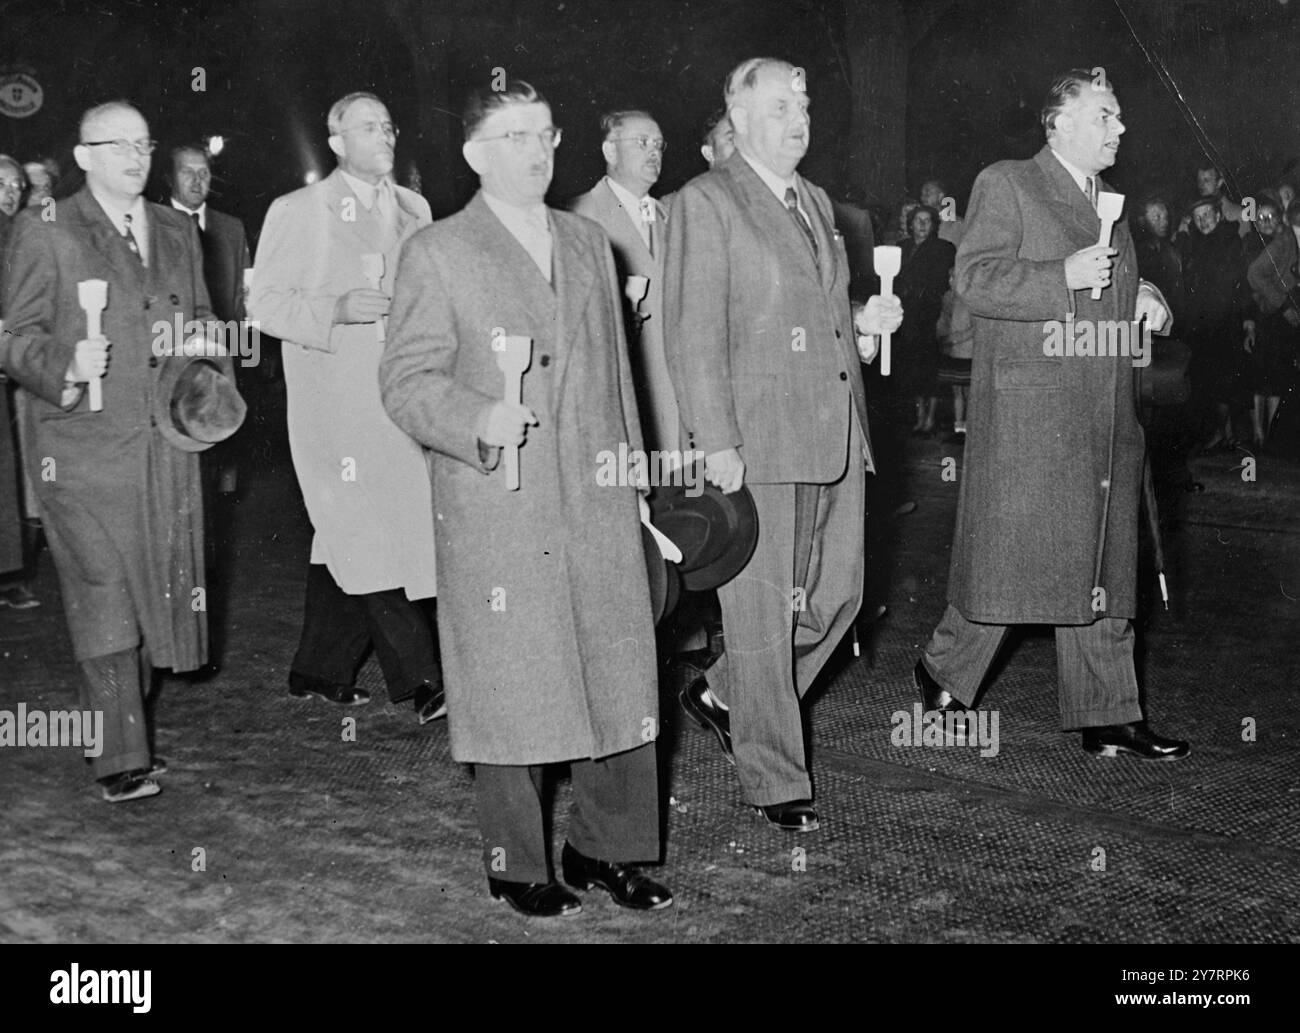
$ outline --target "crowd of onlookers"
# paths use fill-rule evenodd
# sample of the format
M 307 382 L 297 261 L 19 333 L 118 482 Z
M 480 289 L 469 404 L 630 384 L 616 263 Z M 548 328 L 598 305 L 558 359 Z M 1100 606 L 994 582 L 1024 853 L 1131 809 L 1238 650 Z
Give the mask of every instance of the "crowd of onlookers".
M 1126 205 L 1141 276 L 1161 289 L 1175 316 L 1169 339 L 1187 347 L 1171 347 L 1157 338 L 1157 354 L 1187 357 L 1188 398 L 1181 413 L 1187 456 L 1245 447 L 1256 452 L 1267 447 L 1282 401 L 1300 380 L 1300 322 L 1297 257 L 1300 252 L 1300 210 L 1294 178 L 1286 177 L 1236 201 L 1229 197 L 1218 169 L 1208 166 L 1197 171 L 1197 195 L 1177 203 L 1173 193 L 1154 192 L 1130 199 Z M 905 309 L 905 322 L 896 338 L 893 391 L 915 402 L 914 436 L 935 435 L 941 397 L 951 391 L 952 429 L 944 443 L 963 442 L 972 339 L 970 314 L 952 289 L 952 273 L 964 226 L 942 181 L 930 179 L 897 210 L 897 223 L 877 235 L 877 242 L 901 246 L 902 267 L 894 287 Z

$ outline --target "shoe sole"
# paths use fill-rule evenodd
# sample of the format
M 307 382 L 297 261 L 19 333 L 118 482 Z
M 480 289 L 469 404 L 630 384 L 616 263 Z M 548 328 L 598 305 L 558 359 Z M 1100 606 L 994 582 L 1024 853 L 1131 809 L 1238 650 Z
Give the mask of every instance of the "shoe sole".
M 418 724 L 423 726 L 436 720 L 446 717 L 447 713 L 446 705 L 444 704 L 434 713 L 427 717 L 422 714 L 417 714 Z
M 820 829 L 820 820 L 816 819 L 810 824 L 798 826 L 786 826 L 772 820 L 763 812 L 761 808 L 755 806 L 753 811 L 761 817 L 772 827 L 782 831 L 800 834 L 816 831 Z
M 1104 745 L 1096 748 L 1085 746 L 1084 751 L 1090 755 L 1105 758 L 1116 758 L 1122 755 L 1149 762 L 1169 762 L 1184 759 L 1190 755 L 1190 750 L 1181 754 L 1169 754 L 1157 756 L 1146 755 L 1134 750 L 1114 745 Z
M 290 688 L 289 694 L 291 698 L 302 700 L 317 699 L 339 706 L 354 706 L 365 705 L 370 701 L 369 697 L 347 701 L 336 700 L 322 693 L 310 690 L 296 691 Z
M 730 742 L 730 736 L 719 727 L 697 712 L 695 705 L 688 701 L 688 693 L 684 690 L 679 696 L 679 702 L 682 708 L 695 723 L 705 730 L 713 733 L 726 760 L 734 767 L 736 763 L 733 746 Z
M 524 910 L 507 897 L 490 894 L 491 898 L 498 903 L 505 903 L 514 911 L 529 918 L 568 918 L 578 916 L 582 911 L 581 905 L 574 909 L 563 911 L 548 915 L 541 915 Z
M 111 803 L 118 803 L 155 796 L 162 792 L 161 787 L 155 783 L 149 783 L 130 793 L 111 795 L 105 790 L 102 795 L 105 801 Z
M 575 889 L 586 891 L 599 888 L 607 892 L 614 903 L 628 910 L 641 911 L 656 911 L 665 909 L 673 905 L 674 898 L 670 897 L 667 901 L 647 907 L 639 907 L 621 901 L 604 883 L 595 880 L 575 882 L 565 876 L 564 880 L 566 884 Z

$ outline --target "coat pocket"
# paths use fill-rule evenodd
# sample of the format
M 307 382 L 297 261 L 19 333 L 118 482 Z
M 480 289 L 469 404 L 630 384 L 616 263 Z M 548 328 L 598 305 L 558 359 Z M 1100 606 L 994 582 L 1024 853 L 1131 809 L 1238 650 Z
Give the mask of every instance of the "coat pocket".
M 1021 360 L 1000 363 L 994 367 L 995 390 L 1059 390 L 1061 386 L 1061 369 L 1056 361 Z

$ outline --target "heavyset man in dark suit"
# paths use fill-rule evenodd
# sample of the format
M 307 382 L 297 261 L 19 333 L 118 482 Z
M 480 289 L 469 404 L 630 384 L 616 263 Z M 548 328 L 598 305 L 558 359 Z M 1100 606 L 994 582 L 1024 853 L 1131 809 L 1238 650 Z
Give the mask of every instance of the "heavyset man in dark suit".
M 666 276 L 666 349 L 688 442 L 706 454 L 706 478 L 727 493 L 748 484 L 759 514 L 758 548 L 745 571 L 719 590 L 727 651 L 709 672 L 715 685 L 693 701 L 693 713 L 730 735 L 745 800 L 779 828 L 806 833 L 819 827 L 805 755 L 800 701 L 857 614 L 862 590 L 865 473 L 871 466 L 865 402 L 848 285 L 848 262 L 827 195 L 795 173 L 809 142 L 808 102 L 802 70 L 773 59 L 749 59 L 731 73 L 724 93 L 738 151 L 678 192 L 670 219 Z M 866 335 L 895 329 L 902 309 L 876 297 L 860 315 Z
M 562 859 L 564 880 L 581 889 L 602 885 L 621 906 L 650 911 L 671 905 L 672 894 L 628 862 L 659 859 L 661 848 L 655 743 L 658 733 L 656 646 L 636 486 L 598 484 L 596 465 L 602 450 L 641 447 L 635 394 L 619 314 L 620 294 L 608 238 L 594 222 L 544 206 L 559 137 L 548 103 L 521 80 L 500 91 L 477 91 L 466 106 L 464 155 L 483 187 L 464 210 L 415 234 L 403 249 L 380 376 L 384 404 L 398 425 L 433 452 L 431 463 L 440 594 L 439 616 L 453 758 L 473 765 L 489 892 L 529 915 L 570 915 L 582 909 L 579 899 L 551 879 L 541 795 L 544 764 L 570 761 L 575 799 Z M 522 404 L 504 399 L 498 356 L 515 335 L 532 338 L 531 365 L 523 378 Z M 519 489 L 509 490 L 503 449 L 519 446 Z
M 1138 279 L 1135 251 L 1125 222 L 1114 225 L 1113 247 L 1096 243 L 1101 229 L 1094 198 L 1108 189 L 1098 174 L 1114 163 L 1123 128 L 1117 99 L 1105 80 L 1077 68 L 1054 81 L 1041 115 L 1048 142 L 1032 160 L 1000 162 L 982 171 L 974 186 L 955 270 L 955 289 L 973 313 L 975 330 L 969 428 L 954 539 L 947 609 L 914 672 L 926 711 L 969 708 L 1012 623 L 1055 624 L 1062 727 L 1081 730 L 1088 753 L 1168 760 L 1187 755 L 1188 744 L 1154 735 L 1142 718 L 1133 657 L 1139 502 L 1145 439 L 1135 411 L 1135 367 L 1130 356 L 1051 354 L 1044 341 L 1072 314 L 1075 328 L 1090 324 L 1094 331 L 1144 318 L 1159 333 L 1170 317 L 1160 291 Z
M 55 219 L 42 219 L 43 208 L 27 210 L 17 220 L 4 277 L 6 327 L 0 362 L 33 397 L 29 411 L 33 484 L 37 486 L 47 538 L 59 575 L 72 645 L 81 670 L 81 707 L 104 712 L 104 749 L 92 766 L 110 803 L 158 793 L 146 730 L 144 703 L 154 665 L 180 672 L 198 669 L 206 660 L 207 638 L 202 557 L 203 516 L 197 452 L 173 446 L 173 429 L 160 426 L 156 397 L 186 357 L 157 354 L 155 325 L 211 319 L 198 238 L 189 221 L 171 209 L 142 200 L 154 146 L 141 113 L 122 101 L 90 109 L 83 118 L 74 157 L 86 174 L 86 187 L 58 205 Z M 89 338 L 77 284 L 92 278 L 108 282 L 102 336 Z M 103 411 L 91 411 L 86 384 L 102 375 Z M 212 361 L 228 375 L 230 360 L 221 356 Z

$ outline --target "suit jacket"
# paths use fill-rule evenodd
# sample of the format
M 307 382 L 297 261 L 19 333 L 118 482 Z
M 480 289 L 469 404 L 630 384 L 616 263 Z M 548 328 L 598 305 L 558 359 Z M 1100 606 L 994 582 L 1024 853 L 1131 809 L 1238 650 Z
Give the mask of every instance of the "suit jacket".
M 438 618 L 453 757 L 462 762 L 529 764 L 611 755 L 641 745 L 657 735 L 656 648 L 636 489 L 598 472 L 620 444 L 641 448 L 635 396 L 620 318 L 620 291 L 607 238 L 597 225 L 569 213 L 551 211 L 553 287 L 479 194 L 462 211 L 415 234 L 403 250 L 380 377 L 386 407 L 399 425 L 430 449 L 440 588 Z M 503 464 L 481 455 L 477 439 L 481 419 L 504 392 L 492 340 L 497 332 L 532 337 L 532 363 L 523 378 L 523 401 L 539 418 L 520 450 L 520 489 L 507 492 Z
M 430 219 L 429 207 L 420 195 L 396 185 L 398 208 L 395 227 L 383 227 L 376 212 L 366 210 L 337 170 L 326 179 L 277 199 L 269 209 L 261 236 L 249 310 L 262 329 L 281 339 L 288 406 L 288 431 L 295 469 L 315 534 L 310 561 L 327 565 L 337 584 L 350 595 L 402 588 L 412 600 L 437 594 L 431 506 L 423 449 L 388 418 L 379 395 L 380 324 L 333 324 L 336 301 L 351 289 L 368 287 L 360 256 L 380 252 L 385 258 L 384 290 L 392 291 L 401 244 Z
M 640 220 L 640 213 L 628 213 L 603 177 L 594 188 L 572 200 L 570 210 L 599 224 L 610 238 L 621 290 L 630 275 L 644 276 L 649 281 L 647 293 L 639 308 L 640 315 L 647 317 L 638 330 L 630 301 L 622 294 L 626 329 L 646 448 L 674 451 L 680 447 L 680 425 L 678 407 L 664 352 L 663 275 L 668 208 L 655 200 L 656 220 L 650 224 L 652 255 L 632 219 Z
M 33 396 L 29 407 L 30 473 L 58 569 L 75 653 L 80 660 L 135 647 L 142 635 L 154 665 L 188 671 L 206 663 L 207 629 L 203 607 L 196 607 L 195 589 L 203 588 L 203 517 L 198 456 L 172 447 L 156 428 L 152 414 L 158 382 L 168 364 L 186 359 L 156 355 L 153 343 L 176 320 L 211 320 L 198 237 L 188 218 L 170 208 L 147 203 L 150 267 L 144 268 L 87 187 L 57 205 L 55 219 L 45 222 L 40 209 L 28 209 L 17 218 L 3 279 L 7 336 L 6 370 Z M 78 281 L 101 278 L 109 284 L 101 329 L 112 345 L 110 366 L 102 382 L 103 411 L 91 413 L 85 389 L 66 407 L 62 402 L 64 379 L 78 340 L 86 335 L 86 317 L 78 301 Z M 218 359 L 228 376 L 230 360 Z
M 206 210 L 207 227 L 200 235 L 203 248 L 205 277 L 213 309 L 219 320 L 239 322 L 245 318 L 244 285 L 244 273 L 251 263 L 244 226 L 238 218 L 215 210 L 209 205 Z
M 1102 616 L 1133 617 L 1136 608 L 1137 524 L 1144 440 L 1135 410 L 1136 370 L 1130 357 L 1047 355 L 1051 326 L 1062 326 L 1070 313 L 1076 327 L 1116 326 L 1133 319 L 1139 283 L 1135 252 L 1126 222 L 1116 222 L 1111 245 L 1117 249 L 1111 283 L 1094 302 L 1090 290 L 1070 291 L 1065 285 L 1064 258 L 1097 242 L 1101 225 L 1095 209 L 1046 145 L 1033 160 L 999 162 L 985 169 L 976 179 L 955 266 L 955 289 L 973 314 L 974 340 L 967 436 L 949 583 L 949 600 L 967 619 L 992 623 L 1087 624 Z M 1105 589 L 1104 609 L 1094 609 L 1096 586 Z
M 746 478 L 756 483 L 832 483 L 845 471 L 850 419 L 856 418 L 867 436 L 866 406 L 848 293 L 849 267 L 843 239 L 835 229 L 830 201 L 822 190 L 802 179 L 799 184 L 818 243 L 818 258 L 790 214 L 738 151 L 725 162 L 689 182 L 677 195 L 669 227 L 666 263 L 666 353 L 688 439 L 687 445 L 709 454 L 735 446 L 746 463 Z

